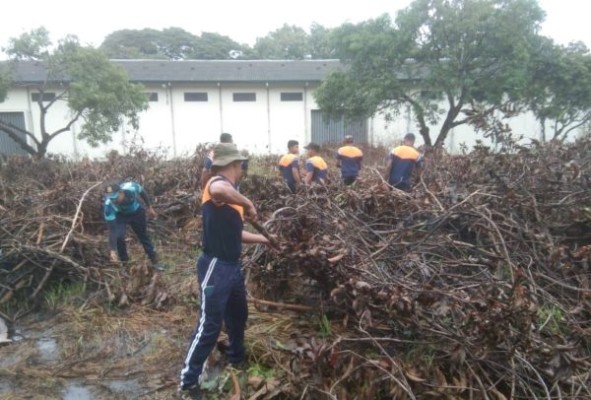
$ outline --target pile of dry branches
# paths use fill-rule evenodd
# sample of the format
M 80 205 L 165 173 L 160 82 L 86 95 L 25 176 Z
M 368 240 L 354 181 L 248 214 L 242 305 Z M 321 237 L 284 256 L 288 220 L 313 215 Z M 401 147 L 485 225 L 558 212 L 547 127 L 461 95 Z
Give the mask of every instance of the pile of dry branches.
M 426 168 L 410 195 L 386 186 L 374 165 L 368 165 L 354 187 L 342 187 L 335 181 L 327 187 L 311 187 L 291 196 L 275 173 L 262 176 L 255 171 L 270 168 L 273 159 L 251 160 L 251 175 L 240 187 L 258 205 L 268 230 L 280 239 L 280 251 L 252 247 L 244 257 L 252 297 L 272 303 L 292 303 L 294 309 L 313 310 L 318 331 L 299 330 L 296 322 L 285 323 L 287 332 L 276 333 L 275 340 L 254 347 L 257 359 L 276 370 L 273 387 L 260 396 L 351 398 L 582 398 L 590 396 L 591 342 L 591 298 L 589 262 L 591 251 L 591 141 L 565 146 L 548 145 L 519 149 L 513 154 L 494 154 L 483 148 L 468 155 L 428 154 Z M 162 307 L 176 295 L 140 264 L 134 271 L 135 280 L 113 291 L 112 282 L 118 277 L 109 266 L 101 212 L 102 182 L 114 179 L 136 179 L 154 196 L 159 217 L 149 228 L 160 243 L 172 242 L 190 249 L 200 239 L 197 195 L 202 157 L 169 161 L 138 150 L 130 157 L 111 156 L 106 162 L 15 162 L 3 167 L 0 194 L 0 304 L 17 295 L 34 298 L 55 280 L 82 280 L 92 285 L 96 293 L 122 305 L 134 300 Z M 284 318 L 297 320 L 297 316 L 281 311 Z
M 412 195 L 388 188 L 377 174 L 369 174 L 353 188 L 315 188 L 278 202 L 266 227 L 284 243 L 279 254 L 258 248 L 250 257 L 251 275 L 258 297 L 319 307 L 332 318 L 341 317 L 342 323 L 332 327 L 340 332 L 336 339 L 321 341 L 301 338 L 284 352 L 295 394 L 311 388 L 337 398 L 413 398 L 427 396 L 455 398 L 580 398 L 590 396 L 591 338 L 591 299 L 589 262 L 591 251 L 591 195 L 588 178 L 591 171 L 591 143 L 567 147 L 548 146 L 522 150 L 512 155 L 493 155 L 483 149 L 468 156 L 431 155 L 426 172 Z M 307 378 L 302 380 L 302 364 Z

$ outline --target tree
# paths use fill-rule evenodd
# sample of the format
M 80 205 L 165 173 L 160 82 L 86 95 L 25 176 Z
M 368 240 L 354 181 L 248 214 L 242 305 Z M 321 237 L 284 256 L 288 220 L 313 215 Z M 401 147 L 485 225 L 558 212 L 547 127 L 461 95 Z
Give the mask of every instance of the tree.
M 248 58 L 251 53 L 251 49 L 246 45 L 242 45 L 236 42 L 227 36 L 216 33 L 206 32 L 202 32 L 196 43 L 192 57 L 193 59 L 208 60 L 222 60 L 236 58 Z
M 120 30 L 112 33 L 107 36 L 99 48 L 111 59 L 170 59 L 174 60 L 191 58 L 195 53 L 195 46 L 197 45 L 198 37 L 180 28 L 168 28 L 161 31 L 147 28 L 140 30 Z
M 450 130 L 471 120 L 461 112 L 466 108 L 484 104 L 490 109 L 494 109 L 520 97 L 528 83 L 527 74 L 532 42 L 535 38 L 544 14 L 535 0 L 415 0 L 408 8 L 399 12 L 394 24 L 387 15 L 357 25 L 345 24 L 334 32 L 337 57 L 346 64 L 346 69 L 333 74 L 324 82 L 316 93 L 317 102 L 325 113 L 335 115 L 342 113 L 351 117 L 370 116 L 381 111 L 391 116 L 407 107 L 411 108 L 426 145 L 442 145 Z M 442 123 L 434 142 L 431 138 L 429 124 Z
M 542 134 L 542 141 L 547 139 L 547 127 L 551 129 L 552 139 L 564 140 L 574 130 L 588 124 L 591 120 L 591 55 L 588 48 L 583 43 L 573 43 L 567 46 L 561 46 L 554 44 L 552 40 L 542 37 L 536 50 L 529 74 L 531 82 L 528 88 L 527 106 L 534 114 L 540 123 Z
M 286 60 L 303 59 L 312 53 L 309 42 L 309 36 L 304 29 L 296 26 L 291 26 L 286 24 L 280 28 L 270 33 L 265 37 L 257 39 L 253 49 L 255 56 L 261 59 L 281 59 Z
M 94 145 L 107 142 L 111 139 L 112 133 L 118 130 L 124 117 L 136 130 L 138 126 L 138 113 L 147 108 L 147 98 L 141 85 L 130 83 L 126 71 L 122 68 L 111 63 L 102 52 L 94 48 L 81 46 L 76 38 L 71 36 L 62 39 L 52 51 L 48 33 L 43 27 L 10 40 L 6 51 L 15 67 L 16 63 L 35 61 L 42 64 L 46 72 L 45 82 L 28 86 L 39 93 L 36 103 L 40 111 L 40 136 L 0 120 L 0 134 L 6 134 L 26 151 L 36 158 L 43 158 L 46 154 L 49 143 L 59 135 L 70 130 L 77 121 L 82 121 L 79 137 Z M 48 131 L 46 119 L 55 104 L 64 100 L 71 111 L 71 116 L 65 126 L 54 131 Z M 48 90 L 59 91 L 53 99 L 44 99 L 44 95 Z M 29 140 L 23 140 L 22 133 Z

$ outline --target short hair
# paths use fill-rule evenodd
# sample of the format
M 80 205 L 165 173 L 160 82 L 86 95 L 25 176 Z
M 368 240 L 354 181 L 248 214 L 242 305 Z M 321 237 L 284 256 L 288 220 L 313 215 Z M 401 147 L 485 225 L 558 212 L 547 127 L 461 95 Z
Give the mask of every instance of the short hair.
M 406 141 L 410 141 L 414 142 L 415 140 L 415 135 L 412 133 L 408 133 L 404 136 L 404 140 Z
M 299 142 L 296 140 L 289 140 L 287 144 L 287 148 L 289 149 L 294 146 L 299 145 Z
M 229 133 L 222 133 L 220 136 L 220 143 L 233 143 L 233 138 L 231 134 Z
M 344 143 L 353 143 L 354 141 L 354 139 L 352 135 L 346 135 L 344 138 Z
M 320 145 L 316 143 L 312 142 L 305 147 L 307 149 L 313 150 L 317 152 L 320 152 Z

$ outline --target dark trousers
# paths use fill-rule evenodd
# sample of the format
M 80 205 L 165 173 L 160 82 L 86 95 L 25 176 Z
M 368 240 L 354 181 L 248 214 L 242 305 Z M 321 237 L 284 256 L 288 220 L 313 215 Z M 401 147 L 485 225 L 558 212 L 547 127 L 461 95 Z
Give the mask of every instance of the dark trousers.
M 110 250 L 117 250 L 120 261 L 125 262 L 129 260 L 125 240 L 127 225 L 131 227 L 143 247 L 145 252 L 151 261 L 156 261 L 157 256 L 153 245 L 147 233 L 147 225 L 145 209 L 141 207 L 134 213 L 125 215 L 117 213 L 116 220 L 108 222 L 109 234 L 109 246 Z
M 286 181 L 286 183 L 291 192 L 291 193 L 295 194 L 297 190 L 296 183 L 294 182 L 290 182 Z
M 343 176 L 342 178 L 343 184 L 347 186 L 351 185 L 356 181 L 357 177 L 358 176 Z
M 197 272 L 201 290 L 201 307 L 200 318 L 193 333 L 181 374 L 181 386 L 185 388 L 197 384 L 203 369 L 204 364 L 217 342 L 223 323 L 225 324 L 229 339 L 229 347 L 226 354 L 230 363 L 239 363 L 245 359 L 244 340 L 244 334 L 248 313 L 245 284 L 240 268 L 240 262 L 229 263 L 202 254 L 197 263 Z

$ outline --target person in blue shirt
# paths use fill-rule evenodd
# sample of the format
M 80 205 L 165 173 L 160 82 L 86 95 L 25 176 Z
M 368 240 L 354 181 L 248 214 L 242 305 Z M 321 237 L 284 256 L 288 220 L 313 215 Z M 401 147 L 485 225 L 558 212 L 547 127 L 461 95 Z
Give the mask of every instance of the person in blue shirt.
M 278 165 L 281 175 L 292 193 L 296 193 L 297 187 L 301 182 L 299 167 L 299 142 L 295 140 L 289 140 L 287 145 L 288 147 L 288 153 L 282 156 L 279 161 Z
M 415 136 L 412 132 L 405 135 L 403 145 L 395 147 L 390 154 L 388 163 L 386 168 L 385 177 L 389 184 L 396 188 L 407 192 L 411 190 L 411 176 L 414 169 L 422 167 L 422 157 L 418 150 L 413 147 L 415 142 Z
M 104 218 L 107 223 L 109 234 L 109 243 L 110 257 L 113 262 L 119 261 L 124 262 L 129 261 L 125 239 L 128 224 L 133 230 L 144 249 L 154 268 L 161 271 L 164 270 L 164 266 L 158 261 L 158 257 L 154 247 L 148 235 L 147 231 L 146 206 L 149 217 L 155 217 L 156 213 L 151 205 L 148 195 L 138 183 L 129 181 L 119 184 L 112 184 L 107 186 L 106 193 L 103 206 Z M 145 205 L 144 207 L 138 199 L 141 199 Z
M 312 142 L 305 147 L 307 151 L 308 158 L 305 165 L 306 169 L 306 174 L 304 178 L 304 182 L 307 186 L 313 183 L 313 182 L 323 184 L 325 183 L 328 177 L 328 168 L 327 164 L 324 160 L 320 155 L 320 145 Z
M 343 146 L 338 149 L 337 154 L 337 165 L 341 170 L 341 174 L 343 182 L 346 186 L 353 184 L 359 175 L 363 158 L 363 153 L 360 149 L 353 145 L 353 136 L 349 135 L 344 137 Z

